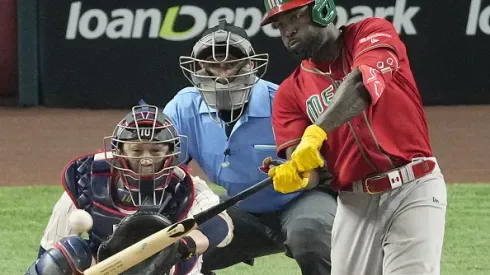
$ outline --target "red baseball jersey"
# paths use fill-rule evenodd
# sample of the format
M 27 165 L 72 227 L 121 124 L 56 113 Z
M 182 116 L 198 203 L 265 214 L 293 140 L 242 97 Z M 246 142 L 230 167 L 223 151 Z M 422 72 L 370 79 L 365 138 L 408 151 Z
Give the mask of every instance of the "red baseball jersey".
M 344 39 L 344 46 L 340 55 L 334 60 L 318 65 L 309 60 L 304 60 L 300 65 L 280 86 L 274 99 L 272 120 L 277 146 L 277 152 L 280 157 L 285 157 L 285 148 L 298 144 L 306 127 L 312 124 L 328 106 L 341 82 L 349 72 L 356 68 L 362 70 L 363 80 L 372 100 L 371 105 L 357 117 L 330 133 L 321 150 L 330 171 L 334 176 L 333 187 L 338 190 L 352 182 L 364 179 L 370 175 L 387 171 L 406 164 L 416 157 L 428 157 L 432 155 L 426 120 L 417 86 L 413 77 L 405 47 L 392 24 L 387 20 L 379 18 L 369 18 L 341 28 Z

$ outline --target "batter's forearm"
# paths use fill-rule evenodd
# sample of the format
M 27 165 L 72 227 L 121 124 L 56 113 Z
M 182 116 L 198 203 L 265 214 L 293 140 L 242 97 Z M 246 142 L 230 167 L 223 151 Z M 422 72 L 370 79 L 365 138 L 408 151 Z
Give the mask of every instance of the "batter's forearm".
M 362 73 L 358 69 L 354 69 L 344 80 L 339 86 L 331 103 L 328 107 L 327 110 L 320 115 L 315 124 L 321 127 L 327 133 L 332 131 L 355 117 L 364 111 L 371 103 L 371 98 L 363 83 Z

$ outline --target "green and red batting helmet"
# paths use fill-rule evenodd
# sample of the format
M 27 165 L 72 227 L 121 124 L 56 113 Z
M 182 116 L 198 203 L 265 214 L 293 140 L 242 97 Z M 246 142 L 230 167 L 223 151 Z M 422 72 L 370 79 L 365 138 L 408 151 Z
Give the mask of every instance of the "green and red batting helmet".
M 280 13 L 302 7 L 306 5 L 313 4 L 312 11 L 312 18 L 314 22 L 319 24 L 325 26 L 333 22 L 336 17 L 337 13 L 335 5 L 334 0 L 264 0 L 264 3 L 266 11 L 266 16 L 261 23 L 262 26 L 271 23 L 271 18 Z

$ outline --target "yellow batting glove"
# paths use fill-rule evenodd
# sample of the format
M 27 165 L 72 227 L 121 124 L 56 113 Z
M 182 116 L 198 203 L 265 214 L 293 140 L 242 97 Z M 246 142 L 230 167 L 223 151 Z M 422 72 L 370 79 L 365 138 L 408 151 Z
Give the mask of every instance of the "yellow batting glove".
M 305 178 L 301 177 L 295 166 L 293 162 L 288 161 L 283 164 L 273 167 L 269 170 L 268 175 L 272 178 L 273 182 L 274 189 L 279 192 L 285 194 L 295 192 L 305 188 L 308 183 L 308 177 Z
M 324 162 L 319 151 L 323 143 L 327 138 L 326 132 L 320 127 L 316 125 L 309 125 L 306 129 L 299 144 L 292 154 L 291 159 L 295 164 L 299 172 L 305 172 L 310 171 L 316 168 L 324 166 Z

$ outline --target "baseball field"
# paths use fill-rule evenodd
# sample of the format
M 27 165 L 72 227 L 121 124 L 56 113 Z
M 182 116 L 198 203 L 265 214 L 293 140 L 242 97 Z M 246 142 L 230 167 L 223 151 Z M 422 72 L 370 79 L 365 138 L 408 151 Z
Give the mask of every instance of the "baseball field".
M 111 134 L 115 125 L 121 118 L 126 110 L 114 110 L 110 111 L 36 108 L 21 109 L 4 108 L 0 110 L 0 127 L 2 134 L 0 141 L 0 166 L 3 172 L 0 178 L 0 233 L 2 239 L 0 254 L 0 275 L 22 274 L 36 257 L 40 239 L 51 212 L 53 206 L 63 191 L 59 181 L 61 170 L 66 162 L 80 154 L 95 151 L 102 147 L 102 138 Z M 490 223 L 490 183 L 490 151 L 490 106 L 461 106 L 457 107 L 426 107 L 430 133 L 434 151 L 448 183 L 448 208 L 442 268 L 442 274 L 453 275 L 479 275 L 490 274 L 490 263 L 487 250 L 490 245 L 490 235 L 487 228 Z M 257 259 L 254 268 L 243 264 L 216 273 L 218 274 L 258 274 L 279 275 L 300 274 L 295 262 L 282 255 L 276 255 Z M 202 175 L 198 169 L 194 169 L 194 174 Z M 213 187 L 219 193 L 219 188 Z

